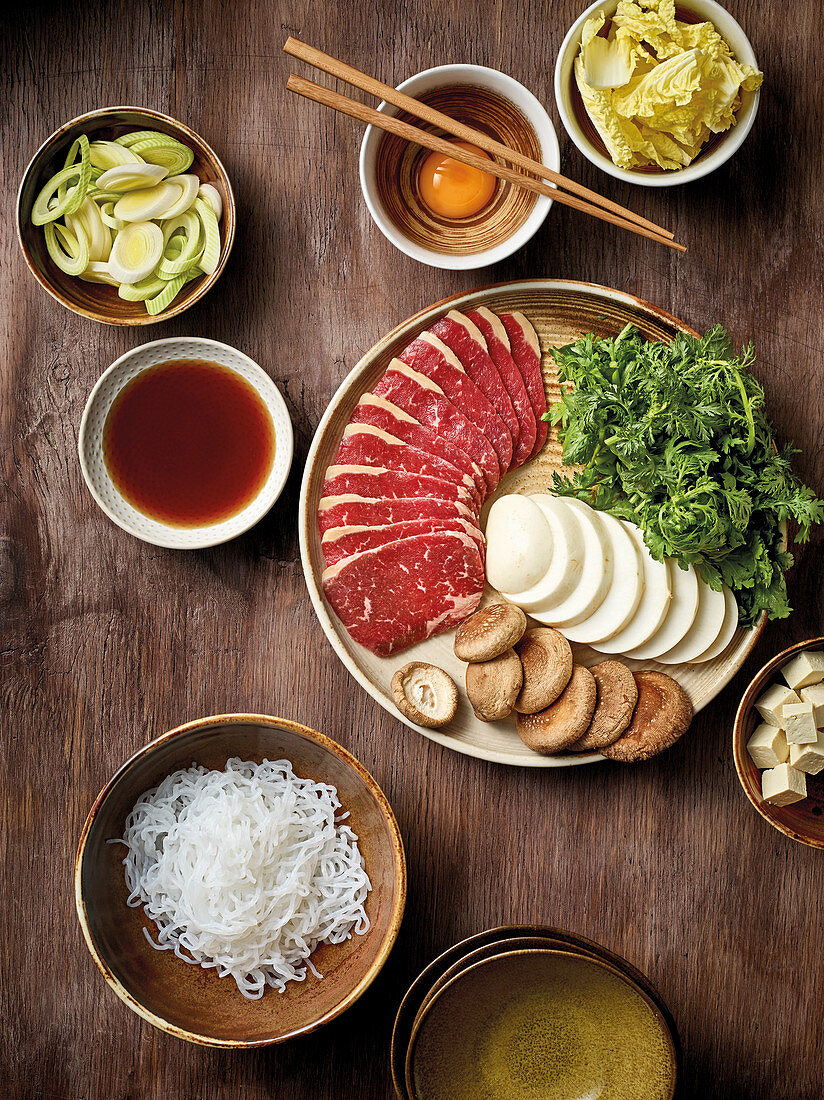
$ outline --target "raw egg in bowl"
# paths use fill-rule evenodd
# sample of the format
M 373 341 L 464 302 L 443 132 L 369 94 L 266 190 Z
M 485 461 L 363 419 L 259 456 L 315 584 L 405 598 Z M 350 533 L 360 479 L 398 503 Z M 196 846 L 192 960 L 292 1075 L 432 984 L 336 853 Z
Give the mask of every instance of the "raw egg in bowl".
M 404 253 L 428 265 L 444 269 L 477 269 L 499 261 L 517 250 L 534 235 L 549 211 L 551 200 L 505 182 L 474 167 L 370 127 L 365 132 L 360 155 L 361 187 L 371 215 L 383 234 Z M 548 115 L 536 98 L 514 79 L 494 69 L 470 65 L 447 65 L 427 70 L 398 85 L 399 90 L 557 171 L 560 161 L 557 137 Z M 492 161 L 485 152 L 383 102 L 379 108 L 449 140 L 453 145 Z

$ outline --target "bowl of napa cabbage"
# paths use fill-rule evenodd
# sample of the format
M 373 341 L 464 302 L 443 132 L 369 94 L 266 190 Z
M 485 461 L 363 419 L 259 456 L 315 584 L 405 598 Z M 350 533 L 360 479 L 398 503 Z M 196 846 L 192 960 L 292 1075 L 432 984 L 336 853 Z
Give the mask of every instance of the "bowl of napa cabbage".
M 741 89 L 740 104 L 735 113 L 733 125 L 707 140 L 687 166 L 667 169 L 656 167 L 621 167 L 608 153 L 584 107 L 576 84 L 575 69 L 587 23 L 603 14 L 607 25 L 618 8 L 618 0 L 596 0 L 572 25 L 561 46 L 556 63 L 554 80 L 556 101 L 563 125 L 574 144 L 589 161 L 610 175 L 642 186 L 664 187 L 682 184 L 704 177 L 728 161 L 741 146 L 752 128 L 758 110 L 760 91 Z M 676 6 L 676 19 L 693 23 L 709 22 L 727 43 L 737 64 L 757 70 L 758 66 L 752 46 L 738 22 L 714 0 L 688 0 L 687 4 Z

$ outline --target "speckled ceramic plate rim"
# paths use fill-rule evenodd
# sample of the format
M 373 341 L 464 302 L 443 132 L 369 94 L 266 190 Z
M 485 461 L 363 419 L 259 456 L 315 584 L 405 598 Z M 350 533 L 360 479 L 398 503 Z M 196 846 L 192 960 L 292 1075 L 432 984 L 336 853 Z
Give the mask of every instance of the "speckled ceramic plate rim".
M 573 757 L 534 755 L 534 759 L 456 741 L 446 733 L 416 725 L 400 713 L 386 693 L 380 691 L 360 669 L 340 641 L 331 615 L 326 606 L 319 582 L 313 573 L 309 550 L 309 525 L 315 518 L 309 515 L 308 498 L 310 482 L 327 426 L 333 417 L 338 403 L 386 346 L 406 332 L 422 327 L 427 321 L 452 308 L 464 308 L 501 291 L 553 291 L 580 292 L 631 305 L 688 334 L 698 336 L 697 332 L 670 313 L 636 296 L 597 284 L 576 280 L 539 278 L 491 284 L 468 292 L 460 292 L 425 308 L 402 322 L 367 351 L 342 381 L 330 400 L 316 430 L 306 459 L 299 500 L 299 541 L 302 567 L 309 595 L 321 626 L 334 651 L 350 673 L 383 709 L 403 723 L 440 745 L 479 759 L 514 766 L 545 768 L 577 766 L 604 761 L 604 757 L 595 752 Z M 766 623 L 766 615 L 751 630 L 748 643 L 737 661 L 718 680 L 712 693 L 695 709 L 700 710 L 716 697 L 738 671 L 756 643 Z
M 95 109 L 67 121 L 42 142 L 27 164 L 17 191 L 15 220 L 18 242 L 28 268 L 39 284 L 56 301 L 71 312 L 97 322 L 117 327 L 141 327 L 166 321 L 180 314 L 200 300 L 212 288 L 223 271 L 233 247 L 236 229 L 236 203 L 229 175 L 220 159 L 206 140 L 185 124 L 174 118 L 150 108 L 126 105 L 121 105 Z M 93 125 L 99 119 L 116 112 L 133 112 L 164 123 L 171 128 L 180 130 L 193 141 L 202 145 L 213 158 L 221 173 L 226 190 L 225 217 L 226 234 L 217 268 L 188 295 L 157 315 L 127 319 L 99 317 L 90 311 L 67 303 L 46 281 L 33 263 L 22 235 L 22 194 L 29 177 L 40 157 L 51 145 L 56 144 L 71 127 L 81 123 Z
M 78 438 L 78 454 L 85 482 L 96 502 L 109 519 L 132 536 L 151 544 L 170 549 L 184 550 L 203 549 L 224 543 L 238 537 L 260 521 L 275 504 L 287 482 L 293 458 L 294 442 L 291 420 L 286 404 L 275 381 L 249 356 L 230 345 L 209 338 L 188 336 L 164 338 L 142 344 L 124 353 L 103 372 L 91 391 L 82 415 Z M 89 438 L 89 421 L 102 389 L 111 377 L 137 355 L 161 348 L 169 348 L 168 362 L 187 357 L 179 349 L 192 348 L 198 345 L 220 350 L 224 354 L 241 360 L 255 380 L 246 378 L 265 405 L 272 419 L 275 436 L 275 453 L 271 470 L 259 493 L 244 509 L 218 524 L 187 528 L 178 528 L 163 524 L 143 515 L 118 492 L 106 470 L 107 485 L 127 516 L 118 515 L 106 502 L 97 486 L 85 452 L 92 444 Z M 130 518 L 132 513 L 142 522 L 150 526 L 151 536 L 136 528 Z M 115 398 L 132 377 L 119 381 L 115 394 L 105 411 L 106 416 Z M 176 538 L 164 537 L 163 531 L 177 532 Z M 149 368 L 149 364 L 135 373 Z
M 507 951 L 503 949 L 500 954 L 475 962 L 452 977 L 442 988 L 437 991 L 419 1013 L 414 1022 L 405 1060 L 406 1088 L 410 1100 L 418 1100 L 411 1082 L 411 1075 L 418 1038 L 427 1018 L 438 1002 L 443 997 L 468 975 L 503 959 L 519 957 L 535 954 L 546 954 L 582 960 L 611 973 L 632 989 L 646 1004 L 658 1021 L 669 1047 L 673 1077 L 667 1100 L 673 1100 L 677 1089 L 678 1065 L 677 1045 L 666 1018 L 659 1007 L 643 988 L 616 966 L 606 960 L 574 951 L 548 947 Z
M 230 713 L 196 719 L 168 731 L 141 748 L 121 765 L 96 797 L 82 830 L 75 859 L 74 888 L 75 906 L 86 945 L 106 983 L 122 1001 L 140 1017 L 166 1033 L 198 1045 L 217 1048 L 246 1049 L 275 1045 L 312 1032 L 340 1015 L 360 997 L 376 978 L 386 961 L 399 933 L 406 902 L 407 876 L 404 846 L 397 821 L 388 799 L 372 775 L 357 758 L 328 736 L 293 720 L 255 713 Z M 172 1024 L 148 1010 L 130 994 L 115 976 L 99 953 L 90 929 L 82 889 L 82 868 L 88 836 L 99 809 L 119 780 L 139 760 L 151 754 L 155 749 L 182 734 L 219 723 L 225 725 L 257 724 L 288 730 L 314 742 L 335 755 L 356 772 L 368 789 L 388 826 L 392 844 L 396 893 L 391 922 L 378 955 L 369 970 L 353 989 L 334 1007 L 318 1019 L 293 1032 L 270 1039 L 249 1041 L 221 1040 L 189 1031 Z

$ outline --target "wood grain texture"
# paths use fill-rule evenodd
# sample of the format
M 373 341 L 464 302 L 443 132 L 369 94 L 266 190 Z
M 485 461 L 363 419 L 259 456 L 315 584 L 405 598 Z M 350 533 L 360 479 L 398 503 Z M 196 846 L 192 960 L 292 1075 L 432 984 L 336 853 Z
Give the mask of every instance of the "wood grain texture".
M 743 671 L 671 752 L 636 769 L 612 766 L 528 773 L 459 756 L 410 733 L 355 685 L 328 648 L 311 608 L 299 567 L 296 526 L 297 486 L 311 434 L 341 377 L 382 334 L 428 303 L 484 282 L 544 275 L 577 278 L 627 289 L 700 328 L 722 319 L 737 341 L 753 339 L 777 434 L 803 447 L 797 470 L 824 493 L 821 131 L 824 120 L 818 2 L 797 0 L 779 18 L 758 0 L 727 0 L 767 73 L 759 117 L 743 149 L 716 174 L 682 189 L 640 191 L 598 175 L 560 131 L 563 172 L 670 228 L 690 247 L 684 257 L 557 207 L 527 248 L 482 276 L 425 269 L 399 253 L 373 228 L 358 189 L 358 126 L 286 94 L 282 42 L 290 32 L 392 83 L 433 64 L 462 60 L 499 67 L 527 84 L 558 120 L 551 93 L 553 60 L 579 0 L 421 0 L 414 8 L 394 3 L 221 2 L 65 0 L 7 7 L 0 35 L 3 199 L 0 251 L 1 427 L 2 777 L 0 948 L 0 1071 L 4 1096 L 56 1100 L 384 1099 L 389 1095 L 388 1046 L 393 1014 L 409 981 L 438 950 L 484 927 L 510 921 L 551 923 L 596 939 L 650 973 L 675 1013 L 685 1048 L 684 1096 L 730 1100 L 814 1100 L 822 1095 L 824 1052 L 819 1029 L 824 981 L 821 854 L 783 838 L 752 810 L 738 784 L 730 752 L 732 715 L 750 675 L 787 643 L 822 633 L 822 536 L 804 550 L 790 578 L 794 617 L 769 626 Z M 190 1048 L 140 1022 L 106 988 L 82 942 L 70 892 L 74 849 L 93 797 L 118 765 L 149 738 L 188 719 L 235 709 L 289 715 L 338 739 L 370 768 L 395 808 L 408 850 L 409 904 L 399 943 L 378 981 L 352 1010 L 319 1034 L 284 1048 L 237 1055 Z M 226 271 L 209 298 L 151 334 L 214 336 L 250 353 L 281 386 L 295 422 L 297 454 L 289 486 L 268 518 L 234 544 L 197 554 L 160 550 L 133 540 L 107 522 L 83 486 L 75 448 L 83 404 L 100 371 L 141 337 L 90 323 L 61 309 L 38 287 L 24 266 L 13 231 L 14 188 L 31 153 L 62 121 L 93 107 L 129 102 L 151 106 L 183 120 L 212 143 L 232 177 L 238 204 L 238 236 Z

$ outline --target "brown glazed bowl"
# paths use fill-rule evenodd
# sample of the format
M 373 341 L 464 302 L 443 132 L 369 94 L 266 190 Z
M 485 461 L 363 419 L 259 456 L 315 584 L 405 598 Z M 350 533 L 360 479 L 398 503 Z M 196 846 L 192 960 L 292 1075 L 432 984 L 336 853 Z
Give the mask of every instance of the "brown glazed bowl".
M 808 798 L 782 808 L 765 802 L 761 794 L 761 773 L 747 752 L 746 744 L 761 719 L 753 704 L 771 684 L 779 680 L 780 670 L 796 655 L 807 649 L 824 649 L 824 635 L 794 644 L 777 655 L 760 670 L 750 683 L 737 710 L 733 732 L 733 756 L 738 777 L 749 800 L 761 816 L 774 827 L 792 839 L 819 849 L 824 849 L 824 773 L 808 777 Z
M 676 1065 L 680 1070 L 681 1046 L 675 1021 L 657 989 L 643 973 L 619 955 L 584 937 L 555 927 L 538 925 L 512 925 L 493 928 L 474 935 L 452 946 L 430 963 L 413 982 L 401 1002 L 393 1028 L 390 1059 L 393 1084 L 398 1097 L 409 1100 L 405 1079 L 405 1065 L 415 1023 L 431 999 L 450 979 L 475 962 L 506 952 L 528 948 L 535 950 L 557 950 L 575 953 L 605 962 L 618 970 L 635 985 L 653 1002 L 664 1019 L 674 1044 Z
M 142 326 L 164 321 L 178 315 L 202 298 L 219 278 L 226 264 L 234 241 L 236 222 L 235 200 L 227 172 L 217 155 L 203 138 L 175 119 L 147 108 L 121 106 L 99 109 L 82 115 L 64 124 L 44 142 L 31 159 L 20 184 L 17 206 L 17 233 L 25 260 L 34 277 L 53 298 L 74 313 L 106 324 L 124 326 Z M 48 254 L 43 229 L 31 223 L 31 210 L 39 191 L 52 175 L 61 169 L 68 149 L 78 135 L 84 133 L 93 139 L 113 140 L 127 131 L 149 129 L 169 134 L 194 151 L 194 162 L 188 171 L 198 175 L 202 183 L 210 183 L 216 187 L 223 201 L 223 212 L 220 220 L 221 254 L 215 272 L 192 281 L 183 288 L 166 310 L 155 316 L 148 314 L 143 302 L 129 302 L 119 298 L 116 287 L 86 282 L 65 273 L 55 265 Z
M 406 897 L 406 872 L 403 845 L 391 806 L 373 778 L 353 756 L 325 735 L 286 719 L 253 714 L 231 714 L 199 719 L 166 733 L 140 750 L 120 768 L 96 799 L 82 832 L 75 866 L 75 900 L 80 923 L 88 947 L 107 984 L 139 1016 L 171 1035 L 202 1045 L 240 1049 L 278 1043 L 313 1030 L 337 1017 L 365 991 L 385 963 L 400 927 Z M 157 951 L 146 940 L 143 929 L 156 930 L 140 908 L 128 908 L 122 845 L 106 843 L 123 835 L 125 819 L 139 797 L 173 771 L 197 763 L 209 768 L 223 768 L 231 756 L 253 761 L 289 759 L 298 775 L 334 785 L 356 835 L 372 887 L 365 906 L 371 928 L 338 945 L 321 944 L 312 955 L 312 963 L 324 977 L 320 980 L 308 972 L 304 981 L 290 983 L 282 994 L 269 987 L 259 1001 L 242 997 L 233 980 L 178 959 L 172 951 Z
M 660 1057 L 654 1096 L 674 1100 L 677 1076 L 677 1048 L 666 1019 L 653 999 L 624 972 L 603 959 L 567 948 L 510 949 L 503 944 L 499 953 L 472 962 L 452 976 L 425 1002 L 415 1019 L 405 1061 L 405 1087 L 408 1100 L 420 1100 L 425 1096 L 469 1096 L 481 1074 L 491 1073 L 491 1082 L 483 1095 L 510 1095 L 503 1087 L 514 1072 L 519 1084 L 518 1094 L 543 1095 L 547 1074 L 559 1068 L 556 1059 L 568 1060 L 568 1070 L 579 1079 L 569 1082 L 571 1095 L 598 1095 L 597 1084 L 609 1088 L 609 1078 L 620 1068 L 624 1074 L 639 1072 L 637 1049 L 638 1027 L 653 1032 Z M 569 988 L 577 989 L 575 1001 L 587 1007 L 591 1020 L 602 1020 L 601 1037 L 575 1035 L 575 1025 L 566 1018 L 570 1005 L 562 1006 L 551 1022 L 534 1020 L 535 1003 Z M 502 1007 L 520 1001 L 522 1017 L 517 1024 L 501 1015 Z M 621 998 L 613 1016 L 607 996 Z M 482 1072 L 477 1059 L 486 1061 Z M 596 989 L 586 990 L 594 981 Z

